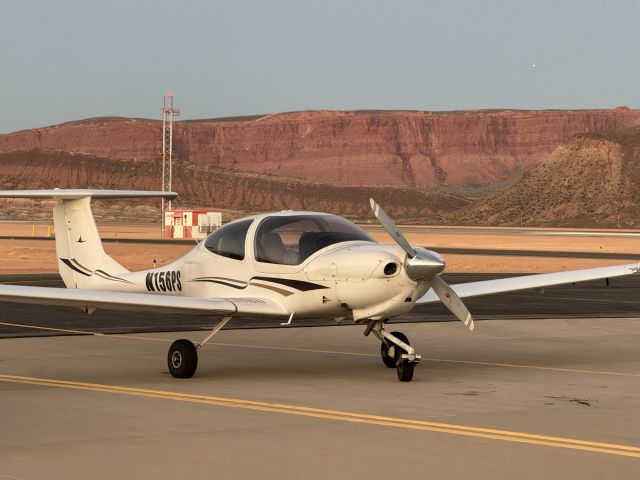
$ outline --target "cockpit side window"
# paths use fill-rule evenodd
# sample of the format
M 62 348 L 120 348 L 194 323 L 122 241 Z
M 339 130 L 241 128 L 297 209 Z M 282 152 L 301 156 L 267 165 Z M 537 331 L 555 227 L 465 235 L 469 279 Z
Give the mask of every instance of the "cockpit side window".
M 230 223 L 221 227 L 207 237 L 205 241 L 205 248 L 215 254 L 230 258 L 237 260 L 243 260 L 245 256 L 245 247 L 247 232 L 254 219 L 248 219 L 246 220 L 241 220 Z
M 265 263 L 288 265 L 298 265 L 319 250 L 336 243 L 351 241 L 374 241 L 367 233 L 349 221 L 333 215 L 293 215 L 289 216 L 276 216 L 265 219 L 257 229 L 255 243 L 256 260 Z

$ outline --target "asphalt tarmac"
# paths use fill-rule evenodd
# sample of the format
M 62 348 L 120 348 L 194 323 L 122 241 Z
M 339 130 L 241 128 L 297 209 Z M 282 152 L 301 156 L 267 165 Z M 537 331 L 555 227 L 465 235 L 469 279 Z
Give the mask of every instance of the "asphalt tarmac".
M 631 317 L 640 315 L 640 276 L 630 276 L 611 280 L 608 288 L 603 280 L 548 288 L 542 293 L 535 291 L 516 292 L 464 300 L 476 320 L 506 319 L 613 317 Z M 212 319 L 205 317 L 168 314 L 99 311 L 90 316 L 74 308 L 30 305 L 0 302 L 0 338 L 11 337 L 73 334 L 72 330 L 108 333 L 129 333 L 202 330 L 211 328 Z M 411 314 L 394 319 L 393 323 L 408 323 L 458 321 L 441 304 L 417 306 Z M 0 275 L 0 283 L 7 283 L 37 286 L 64 286 L 58 274 L 36 275 Z M 236 317 L 228 324 L 227 329 L 279 327 L 281 320 Z M 502 277 L 506 274 L 445 274 L 444 278 L 451 284 Z M 333 321 L 324 319 L 294 320 L 293 327 L 336 325 Z M 46 330 L 48 328 L 59 329 L 64 331 Z M 46 328 L 28 328 L 23 325 Z
M 640 231 L 636 230 L 614 229 L 557 228 L 523 227 L 468 227 L 450 226 L 399 225 L 404 233 L 427 233 L 431 235 L 446 234 L 450 234 L 463 235 L 468 234 L 475 235 L 479 234 L 507 236 L 555 236 L 578 237 L 609 237 L 636 238 L 640 237 Z M 361 224 L 361 226 L 370 231 L 383 231 L 383 227 L 378 224 Z
M 472 335 L 456 322 L 399 325 L 424 358 L 410 384 L 397 382 L 395 372 L 381 364 L 378 341 L 351 327 L 257 329 L 225 331 L 200 350 L 199 370 L 191 380 L 176 380 L 166 372 L 166 351 L 176 333 L 20 338 L 0 339 L 0 478 L 39 480 L 175 478 L 266 479 L 462 479 L 639 479 L 640 469 L 640 318 L 598 319 L 497 320 L 480 322 Z M 196 340 L 203 332 L 182 332 L 180 336 Z
M 491 227 L 469 226 L 445 226 L 423 225 L 400 225 L 401 230 L 406 233 L 453 234 L 466 234 L 513 235 L 517 236 L 521 235 L 583 237 L 617 237 L 640 238 L 640 230 L 634 229 L 616 229 L 606 228 L 600 229 L 578 228 L 517 227 Z M 105 222 L 100 222 L 100 226 L 141 227 L 154 227 L 160 229 L 160 225 L 151 223 Z M 0 224 L 51 225 L 51 220 L 0 220 Z M 367 231 L 384 231 L 383 227 L 374 220 L 370 222 L 355 222 Z M 9 235 L 1 238 L 14 238 Z
M 177 380 L 168 375 L 165 356 L 170 343 L 177 338 L 201 339 L 212 320 L 204 317 L 96 311 L 91 317 L 75 309 L 0 303 L 0 479 L 225 478 L 295 479 L 357 478 L 520 479 L 613 478 L 640 479 L 640 275 L 611 280 L 609 288 L 601 281 L 549 288 L 544 293 L 520 292 L 466 300 L 478 321 L 472 335 L 439 304 L 419 307 L 391 328 L 405 332 L 423 358 L 411 383 L 398 383 L 395 371 L 382 365 L 377 340 L 348 324 L 311 329 L 308 325 L 333 325 L 325 320 L 294 321 L 294 327 L 279 327 L 279 321 L 240 317 L 199 351 L 199 367 L 193 379 Z M 57 275 L 4 275 L 1 283 L 63 287 Z M 445 279 L 452 284 L 504 276 L 497 274 L 448 274 Z

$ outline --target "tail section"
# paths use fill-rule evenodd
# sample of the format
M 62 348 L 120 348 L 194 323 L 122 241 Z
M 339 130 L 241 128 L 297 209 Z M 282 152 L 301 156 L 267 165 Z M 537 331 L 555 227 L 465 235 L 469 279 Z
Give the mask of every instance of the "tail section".
M 59 271 L 67 288 L 91 288 L 96 276 L 118 275 L 129 271 L 105 253 L 90 207 L 90 196 L 78 199 L 68 200 L 59 200 L 54 209 L 54 228 Z
M 104 251 L 90 206 L 90 198 L 117 198 L 158 197 L 175 198 L 176 194 L 171 192 L 124 191 L 110 190 L 69 190 L 56 189 L 52 190 L 0 191 L 0 197 L 23 198 L 53 198 L 59 200 L 53 211 L 55 237 L 59 271 L 67 288 L 77 288 L 90 289 L 104 283 L 104 280 L 131 283 L 125 279 L 119 277 L 129 271 Z

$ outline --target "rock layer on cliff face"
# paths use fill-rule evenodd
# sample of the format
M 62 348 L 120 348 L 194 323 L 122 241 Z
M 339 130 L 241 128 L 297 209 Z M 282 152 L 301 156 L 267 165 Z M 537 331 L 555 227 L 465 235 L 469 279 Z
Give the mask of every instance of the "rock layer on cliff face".
M 184 163 L 175 165 L 173 190 L 179 193 L 177 206 L 205 207 L 229 210 L 225 214 L 225 221 L 239 214 L 287 209 L 331 212 L 361 220 L 374 220 L 369 204 L 369 198 L 373 197 L 399 221 L 421 223 L 434 221 L 468 204 L 468 200 L 443 192 L 427 192 L 414 189 L 394 189 L 363 187 L 342 187 L 271 176 L 228 171 L 224 169 Z M 101 188 L 157 190 L 160 177 L 160 163 L 144 161 L 120 161 L 91 156 L 56 152 L 29 151 L 0 154 L 0 189 Z M 156 205 L 160 202 L 133 201 L 117 203 L 112 210 L 120 212 L 120 218 L 108 218 L 108 220 L 145 222 L 158 220 L 159 216 L 154 214 L 151 218 L 135 218 L 138 212 L 146 212 L 137 208 L 128 213 L 123 205 Z M 15 219 L 24 213 L 23 202 L 3 202 L 0 212 L 0 219 Z M 101 218 L 108 214 L 109 209 L 99 209 Z M 50 215 L 50 211 L 44 211 L 45 218 Z
M 640 126 L 621 130 L 577 135 L 556 149 L 548 160 L 524 176 L 521 181 L 509 188 L 477 203 L 464 208 L 452 217 L 452 221 L 462 224 L 557 226 L 592 227 L 596 226 L 633 228 L 640 226 Z
M 298 178 L 340 186 L 379 186 L 433 188 L 447 187 L 456 188 L 490 185 L 506 181 L 543 160 L 559 145 L 577 133 L 615 129 L 640 124 L 640 110 L 619 108 L 614 110 L 534 111 L 389 112 L 384 111 L 346 112 L 314 111 L 261 116 L 242 119 L 224 119 L 177 122 L 175 128 L 176 161 L 243 171 Z M 151 120 L 116 118 L 98 118 L 13 133 L 0 136 L 0 153 L 38 149 L 72 152 L 123 160 L 158 160 L 160 156 L 161 122 Z

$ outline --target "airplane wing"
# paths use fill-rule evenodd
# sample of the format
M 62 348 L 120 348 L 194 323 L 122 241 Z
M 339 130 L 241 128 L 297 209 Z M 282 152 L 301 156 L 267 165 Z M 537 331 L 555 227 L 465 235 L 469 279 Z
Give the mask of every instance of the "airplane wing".
M 615 266 L 542 274 L 538 274 L 490 280 L 456 284 L 450 286 L 460 298 L 488 295 L 552 286 L 575 283 L 592 280 L 604 279 L 640 273 L 640 263 Z M 419 304 L 435 303 L 440 301 L 432 288 L 415 303 Z
M 192 297 L 106 291 L 11 285 L 0 285 L 0 301 L 33 304 L 76 307 L 91 313 L 98 309 L 132 311 L 145 311 L 163 313 L 180 313 L 202 315 L 222 315 L 231 314 L 277 316 L 285 316 L 289 314 L 283 306 L 271 300 L 262 298 L 200 298 Z

